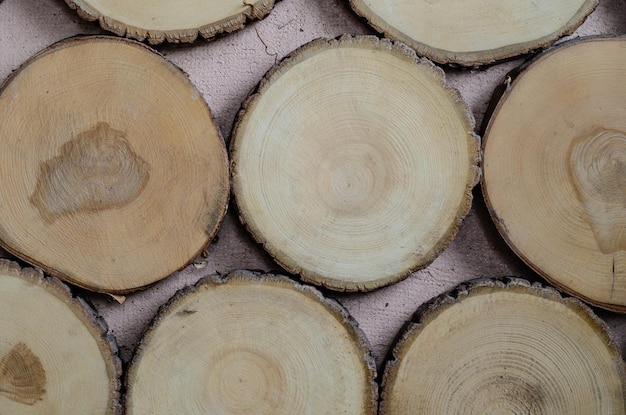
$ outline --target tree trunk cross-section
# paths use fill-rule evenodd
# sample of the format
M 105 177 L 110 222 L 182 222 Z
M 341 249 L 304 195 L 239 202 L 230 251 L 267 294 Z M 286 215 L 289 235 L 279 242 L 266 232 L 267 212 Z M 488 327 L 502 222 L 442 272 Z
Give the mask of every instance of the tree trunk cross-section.
M 519 256 L 544 277 L 565 290 L 598 306 L 622 312 L 626 311 L 626 72 L 626 39 L 617 37 L 596 37 L 566 43 L 543 54 L 523 70 L 500 100 L 491 118 L 485 135 L 483 191 L 494 221 L 503 237 Z
M 607 326 L 576 298 L 563 298 L 556 290 L 518 279 L 508 279 L 503 281 L 477 280 L 460 286 L 454 295 L 445 294 L 422 306 L 417 312 L 416 321 L 409 324 L 400 338 L 385 369 L 382 388 L 381 415 L 412 415 L 581 414 L 621 415 L 625 413 L 626 374 L 618 346 L 610 337 Z
M 242 220 L 253 236 L 284 268 L 308 281 L 338 290 L 369 290 L 395 282 L 430 263 L 452 240 L 471 205 L 471 190 L 478 178 L 478 141 L 473 132 L 473 119 L 457 91 L 445 86 L 443 72 L 427 60 L 421 60 L 405 45 L 367 36 L 345 37 L 338 40 L 317 40 L 299 49 L 266 75 L 255 94 L 248 99 L 238 117 L 231 144 L 231 168 L 234 194 Z
M 121 405 L 119 401 L 121 366 L 114 340 L 107 333 L 106 325 L 86 303 L 72 296 L 68 289 L 57 279 L 46 277 L 33 269 L 21 269 L 14 263 L 0 259 L 0 414 L 40 415 L 63 414 L 116 415 L 121 414 Z
M 285 277 L 237 270 L 225 278 L 207 277 L 194 286 L 179 292 L 161 310 L 138 345 L 127 376 L 126 414 L 131 415 L 167 415 L 177 413 L 189 415 L 219 414 L 224 415 L 273 415 L 320 414 L 376 415 L 378 388 L 375 381 L 376 371 L 368 343 L 356 323 L 338 303 L 324 297 L 314 288 L 299 284 Z
M 486 64 L 532 51 L 549 45 L 562 36 L 572 33 L 596 7 L 598 0 L 454 0 L 350 0 L 353 10 L 368 21 L 374 28 L 389 37 L 407 43 L 420 54 L 440 63 L 454 63 L 466 66 Z
M 184 43 L 193 42 L 199 35 L 207 39 L 222 33 L 228 33 L 243 28 L 248 19 L 261 19 L 269 13 L 274 5 L 274 0 L 217 0 L 213 1 L 199 0 L 141 0 L 124 1 L 98 0 L 65 0 L 69 6 L 77 11 L 80 17 L 89 21 L 98 21 L 101 27 L 118 35 L 133 38 L 141 41 L 146 40 L 153 45 L 167 41 L 173 43 Z
M 111 37 L 87 37 L 61 42 L 39 53 L 10 77 L 0 91 L 0 138 L 3 147 L 0 153 L 0 182 L 3 188 L 0 203 L 0 242 L 8 251 L 60 278 L 91 290 L 114 293 L 124 293 L 150 284 L 183 267 L 205 249 L 224 216 L 229 195 L 229 178 L 226 148 L 206 103 L 181 71 L 145 46 L 133 41 Z

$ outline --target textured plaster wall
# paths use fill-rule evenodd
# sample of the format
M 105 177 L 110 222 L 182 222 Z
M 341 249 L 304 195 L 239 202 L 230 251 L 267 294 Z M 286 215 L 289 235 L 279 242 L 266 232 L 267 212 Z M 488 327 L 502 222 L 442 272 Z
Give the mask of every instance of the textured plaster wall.
M 245 29 L 210 42 L 201 41 L 189 46 L 160 46 L 159 51 L 185 71 L 211 107 L 224 137 L 228 141 L 234 119 L 241 103 L 267 70 L 279 59 L 304 43 L 319 37 L 335 37 L 343 33 L 369 34 L 374 32 L 353 14 L 345 0 L 282 0 L 265 20 L 247 25 Z M 328 294 L 340 300 L 350 311 L 370 340 L 377 362 L 381 364 L 400 328 L 420 304 L 468 279 L 484 276 L 495 277 L 513 275 L 535 280 L 542 280 L 515 256 L 499 236 L 487 212 L 478 186 L 475 190 L 473 207 L 454 241 L 438 259 L 425 269 L 415 273 L 400 283 L 366 294 Z M 225 273 L 238 268 L 277 270 L 278 266 L 255 244 L 238 223 L 232 205 L 216 238 L 209 250 L 208 262 L 198 267 L 192 265 L 144 291 L 129 295 L 122 305 L 105 296 L 75 290 L 90 299 L 109 325 L 119 344 L 121 357 L 128 362 L 141 334 L 158 308 L 178 289 L 212 273 Z M 0 0 L 0 80 L 4 80 L 34 53 L 58 40 L 78 34 L 104 33 L 97 25 L 84 22 L 60 0 Z M 503 82 L 506 73 L 524 62 L 522 58 L 475 70 L 445 69 L 449 83 L 459 90 L 476 118 L 478 132 L 493 90 Z M 626 0 L 600 0 L 600 5 L 573 36 L 607 33 L 626 34 Z M 626 316 L 595 309 L 610 326 L 623 352 L 626 348 Z M 11 256 L 0 250 L 0 258 Z

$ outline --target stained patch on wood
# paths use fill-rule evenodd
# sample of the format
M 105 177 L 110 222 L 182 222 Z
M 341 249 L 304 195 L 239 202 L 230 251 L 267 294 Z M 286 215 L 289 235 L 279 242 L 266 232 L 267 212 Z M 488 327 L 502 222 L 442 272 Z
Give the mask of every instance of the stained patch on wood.
M 570 170 L 578 197 L 584 207 L 595 238 L 602 253 L 607 254 L 613 254 L 619 251 L 626 251 L 626 184 L 626 133 L 614 130 L 600 129 L 588 136 L 584 136 L 574 140 L 570 149 Z
M 38 357 L 23 343 L 19 343 L 4 356 L 0 362 L 0 395 L 4 396 L 16 402 L 27 405 L 34 405 L 37 401 L 41 400 L 46 391 L 46 373 Z
M 129 204 L 139 195 L 146 185 L 149 177 L 149 164 L 136 154 L 129 145 L 124 132 L 112 128 L 106 123 L 99 123 L 92 128 L 79 134 L 61 147 L 59 155 L 41 164 L 35 189 L 29 200 L 38 210 L 43 219 L 49 224 L 62 216 L 82 212 L 93 212 L 122 207 Z

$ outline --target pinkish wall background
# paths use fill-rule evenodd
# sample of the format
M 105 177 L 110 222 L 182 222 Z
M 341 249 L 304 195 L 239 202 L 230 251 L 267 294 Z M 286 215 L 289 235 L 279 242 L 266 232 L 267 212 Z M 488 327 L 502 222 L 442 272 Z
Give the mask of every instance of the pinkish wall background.
M 241 103 L 267 70 L 279 59 L 304 43 L 319 37 L 335 37 L 341 34 L 368 34 L 374 32 L 353 14 L 346 0 L 281 0 L 266 19 L 248 25 L 245 29 L 210 42 L 200 41 L 188 46 L 160 46 L 158 50 L 185 71 L 211 107 L 224 137 L 228 141 L 233 121 Z M 452 288 L 463 281 L 482 276 L 495 277 L 513 275 L 535 280 L 541 280 L 511 252 L 498 234 L 487 212 L 478 186 L 474 192 L 475 197 L 472 209 L 454 241 L 441 256 L 425 269 L 415 273 L 400 283 L 366 294 L 327 294 L 340 300 L 359 323 L 372 345 L 374 355 L 380 365 L 402 325 L 423 302 Z M 240 225 L 231 206 L 214 243 L 210 246 L 208 262 L 201 268 L 192 265 L 145 290 L 128 296 L 122 305 L 105 296 L 76 291 L 90 300 L 107 322 L 119 344 L 121 357 L 127 362 L 140 336 L 160 305 L 164 303 L 179 289 L 211 273 L 225 273 L 238 268 L 277 270 L 278 266 L 251 239 Z M 56 41 L 78 34 L 105 33 L 95 24 L 84 22 L 60 0 L 0 0 L 0 82 L 36 52 Z M 502 83 L 507 72 L 525 60 L 517 59 L 478 70 L 461 70 L 445 68 L 449 83 L 458 89 L 473 112 L 479 128 L 494 88 Z M 600 0 L 600 6 L 575 33 L 572 37 L 603 33 L 626 34 L 626 0 Z M 611 328 L 622 350 L 626 352 L 626 316 L 595 309 Z M 0 249 L 0 257 L 11 257 Z

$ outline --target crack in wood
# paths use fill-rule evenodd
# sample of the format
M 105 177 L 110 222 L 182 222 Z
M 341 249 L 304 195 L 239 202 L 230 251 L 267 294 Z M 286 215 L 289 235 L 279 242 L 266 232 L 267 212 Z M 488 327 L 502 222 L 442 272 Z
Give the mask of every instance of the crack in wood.
M 615 255 L 613 255 L 612 260 L 612 279 L 611 284 L 610 299 L 613 299 L 614 290 L 615 286 Z

